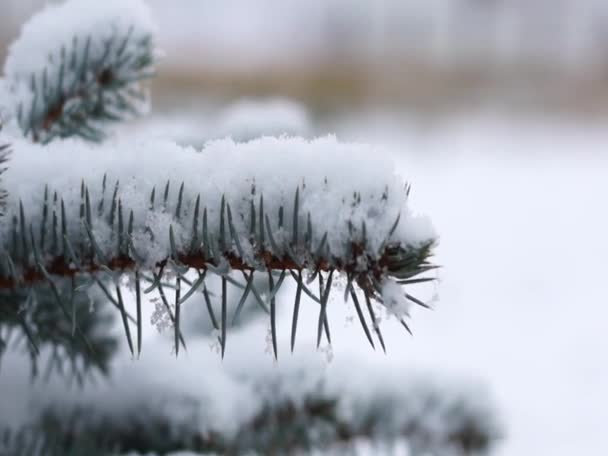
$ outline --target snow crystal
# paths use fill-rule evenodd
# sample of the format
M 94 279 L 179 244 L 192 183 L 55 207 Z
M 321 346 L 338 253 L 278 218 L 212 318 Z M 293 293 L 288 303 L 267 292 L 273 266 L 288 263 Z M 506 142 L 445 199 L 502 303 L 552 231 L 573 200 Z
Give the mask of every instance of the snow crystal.
M 173 326 L 170 315 L 170 311 L 173 312 L 173 309 L 167 309 L 162 302 L 161 299 L 162 298 L 154 297 L 149 300 L 154 306 L 154 311 L 151 316 L 151 324 L 156 327 L 156 328 L 159 333 L 164 331 Z
M 328 365 L 329 364 L 333 361 L 334 357 L 333 348 L 331 344 L 327 343 L 326 345 L 322 346 L 318 349 L 324 356 L 325 361 Z
M 209 346 L 210 351 L 216 354 L 217 355 L 221 354 L 221 332 L 217 329 L 213 329 L 211 332 Z

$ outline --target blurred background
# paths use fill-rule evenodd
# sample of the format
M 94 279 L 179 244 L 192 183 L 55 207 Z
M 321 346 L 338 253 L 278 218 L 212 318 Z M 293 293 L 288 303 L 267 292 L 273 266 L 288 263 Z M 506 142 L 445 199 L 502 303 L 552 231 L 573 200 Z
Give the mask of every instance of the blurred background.
M 151 87 L 153 100 L 151 117 L 127 127 L 143 135 L 169 138 L 199 148 L 208 140 L 229 135 L 240 141 L 267 134 L 336 135 L 342 140 L 370 142 L 379 146 L 379 159 L 394 160 L 396 170 L 413 184 L 412 205 L 432 218 L 442 239 L 435 261 L 442 266 L 431 311 L 416 312 L 412 321 L 413 339 L 395 324 L 386 327 L 388 356 L 371 350 L 341 302 L 329 310 L 337 324 L 331 349 L 334 364 L 367 361 L 361 371 L 380 371 L 390 378 L 409 378 L 408 370 L 425 372 L 433 378 L 463 378 L 484 384 L 494 400 L 500 432 L 492 455 L 545 454 L 608 454 L 603 425 L 608 421 L 607 288 L 608 176 L 608 3 L 603 0 L 354 0 L 260 1 L 148 0 L 159 23 L 159 40 L 165 55 Z M 45 2 L 37 0 L 2 0 L 0 7 L 0 60 L 28 16 Z M 149 370 L 159 363 L 203 368 L 195 348 L 175 361 L 166 348 L 149 347 Z M 242 349 L 260 352 L 263 365 L 273 365 L 270 356 L 263 354 L 267 322 L 257 322 L 258 348 L 249 329 L 242 334 Z M 22 381 L 0 376 L 1 391 L 22 391 Z M 124 352 L 119 369 L 139 369 Z M 283 317 L 286 341 L 290 315 L 286 309 Z M 202 341 L 201 351 L 212 365 L 207 344 Z M 474 390 L 471 397 L 484 397 L 483 388 Z M 342 369 L 328 365 L 327 376 Z
M 378 104 L 402 107 L 424 114 L 445 114 L 487 106 L 527 113 L 601 115 L 605 112 L 608 75 L 608 5 L 602 0 L 383 0 L 372 2 L 353 0 L 312 0 L 304 2 L 250 2 L 231 0 L 222 2 L 183 0 L 176 4 L 158 0 L 150 0 L 160 26 L 160 42 L 167 55 L 155 84 L 156 102 L 165 101 L 165 92 L 176 103 L 175 92 L 190 100 L 193 91 L 211 98 L 229 98 L 241 95 L 280 95 L 298 98 L 320 111 Z M 0 39 L 6 45 L 17 33 L 20 25 L 44 0 L 3 0 Z

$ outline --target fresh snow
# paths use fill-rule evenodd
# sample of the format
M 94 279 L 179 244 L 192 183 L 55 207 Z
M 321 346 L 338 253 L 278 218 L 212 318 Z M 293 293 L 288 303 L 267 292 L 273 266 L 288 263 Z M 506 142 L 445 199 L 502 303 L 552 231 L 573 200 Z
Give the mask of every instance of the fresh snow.
M 380 159 L 374 147 L 354 143 L 344 144 L 330 136 L 316 139 L 263 137 L 243 144 L 227 139 L 210 142 L 200 152 L 165 141 L 111 142 L 98 147 L 74 140 L 57 141 L 45 146 L 34 145 L 22 140 L 15 140 L 13 157 L 4 179 L 6 187 L 10 189 L 7 211 L 1 227 L 0 239 L 6 240 L 13 214 L 18 215 L 19 201 L 23 202 L 28 223 L 40 224 L 44 189 L 48 184 L 51 196 L 57 190 L 73 223 L 67 229 L 73 232 L 82 229 L 78 216 L 81 200 L 81 184 L 83 179 L 90 190 L 92 207 L 97 207 L 104 175 L 107 175 L 106 204 L 109 205 L 115 182 L 120 182 L 118 197 L 126 214 L 133 209 L 135 224 L 133 235 L 134 245 L 146 264 L 150 266 L 170 256 L 169 230 L 173 228 L 178 249 L 187 246 L 191 237 L 194 206 L 197 195 L 201 195 L 200 215 L 207 207 L 210 230 L 219 230 L 222 195 L 231 207 L 235 227 L 246 249 L 248 244 L 250 204 L 253 199 L 257 206 L 261 195 L 277 241 L 291 234 L 295 191 L 299 188 L 299 231 L 302 238 L 306 227 L 306 216 L 310 214 L 313 230 L 313 246 L 318 246 L 326 232 L 329 251 L 338 258 L 347 252 L 350 237 L 347 221 L 352 221 L 355 233 L 361 236 L 362 224 L 366 223 L 368 253 L 375 257 L 399 215 L 400 220 L 391 240 L 406 245 L 418 245 L 436 237 L 428 219 L 410 212 L 404 178 L 394 173 L 394 166 L 390 160 Z M 94 216 L 93 226 L 100 248 L 110 257 L 115 248 L 107 222 Z M 175 217 L 179 189 L 183 182 L 184 188 L 181 219 Z M 171 180 L 168 206 L 163 210 L 162 201 L 165 184 Z M 278 228 L 278 212 L 282 205 L 285 212 L 284 230 Z M 156 210 L 149 210 L 151 191 L 156 188 Z M 355 194 L 360 195 L 360 204 L 354 204 Z M 149 232 L 154 234 L 154 242 L 150 241 Z
M 207 347 L 208 341 L 200 338 L 191 339 L 188 353 L 177 359 L 157 354 L 167 342 L 159 338 L 149 344 L 138 362 L 122 356 L 114 363 L 112 381 L 88 386 L 83 390 L 68 390 L 61 378 L 53 378 L 51 382 L 27 388 L 27 397 L 18 398 L 30 402 L 27 409 L 13 411 L 10 422 L 0 412 L 0 424 L 15 426 L 32 419 L 49 407 L 61 416 L 69 416 L 74 410 L 90 410 L 86 418 L 90 423 L 111 421 L 115 426 L 133 426 L 135 422 L 160 419 L 170 424 L 169 434 L 180 432 L 189 435 L 212 433 L 228 440 L 234 439 L 265 407 L 289 402 L 301 407 L 309 398 L 328 399 L 339 398 L 336 417 L 355 431 L 369 432 L 380 440 L 398 440 L 404 430 L 413 429 L 411 444 L 418 442 L 442 454 L 452 454 L 449 436 L 468 423 L 492 435 L 500 434 L 501 428 L 487 390 L 476 382 L 444 373 L 418 371 L 404 366 L 397 368 L 388 377 L 373 361 L 357 359 L 353 354 L 339 357 L 328 364 L 305 342 L 293 356 L 286 357 L 276 364 L 269 364 L 263 351 L 250 351 L 256 325 L 233 333 L 232 354 L 223 361 Z M 7 367 L 17 368 L 15 357 L 7 356 Z
M 412 303 L 406 297 L 403 292 L 403 287 L 390 280 L 385 280 L 382 284 L 381 292 L 383 303 L 389 312 L 400 320 L 404 317 L 409 316 Z

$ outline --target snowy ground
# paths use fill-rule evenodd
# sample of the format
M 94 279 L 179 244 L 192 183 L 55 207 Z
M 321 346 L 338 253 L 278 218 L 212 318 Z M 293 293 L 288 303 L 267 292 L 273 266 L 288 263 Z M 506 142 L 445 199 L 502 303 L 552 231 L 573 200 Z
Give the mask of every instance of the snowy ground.
M 439 303 L 435 312 L 420 312 L 415 319 L 415 338 L 403 341 L 397 334 L 388 340 L 392 351 L 386 362 L 429 366 L 479 375 L 488 382 L 501 406 L 508 434 L 499 454 L 509 455 L 526 454 L 607 454 L 608 444 L 600 429 L 608 419 L 607 301 L 608 215 L 607 211 L 608 177 L 607 133 L 599 128 L 579 128 L 568 125 L 527 125 L 467 119 L 418 136 L 400 151 L 400 167 L 414 182 L 413 202 L 422 210 L 431 214 L 441 239 L 436 262 L 442 265 Z
M 605 307 L 608 290 L 606 259 L 608 255 L 608 156 L 605 152 L 608 134 L 600 128 L 533 121 L 511 122 L 490 117 L 458 119 L 429 129 L 399 125 L 387 126 L 383 119 L 375 125 L 366 119 L 337 127 L 340 137 L 386 143 L 402 174 L 413 182 L 412 202 L 419 210 L 431 216 L 442 239 L 436 260 L 442 266 L 436 311 L 418 311 L 413 320 L 414 338 L 409 338 L 395 322 L 384 325 L 389 353 L 386 357 L 370 349 L 357 324 L 340 324 L 352 315 L 338 300 L 333 307 L 334 357 L 358 356 L 388 372 L 409 368 L 431 371 L 439 375 L 459 375 L 486 382 L 500 407 L 507 434 L 497 455 L 535 454 L 604 454 L 608 448 L 600 428 L 608 419 L 608 358 L 605 351 L 608 312 Z M 264 351 L 266 323 L 255 329 L 251 350 Z M 312 341 L 317 314 L 311 313 L 300 328 Z M 287 356 L 290 311 L 284 313 L 282 356 Z
M 507 433 L 497 455 L 551 454 L 555 456 L 578 454 L 608 454 L 608 444 L 601 431 L 608 418 L 608 362 L 607 347 L 608 245 L 608 156 L 605 151 L 608 135 L 602 128 L 536 121 L 511 122 L 490 117 L 466 118 L 429 129 L 383 127 L 381 131 L 365 131 L 368 120 L 342 128 L 341 138 L 369 139 L 391 138 L 390 145 L 402 175 L 409 177 L 413 185 L 412 203 L 421 211 L 430 214 L 441 237 L 436 261 L 443 266 L 436 311 L 418 311 L 413 320 L 414 338 L 409 338 L 394 321 L 386 325 L 388 357 L 371 351 L 356 324 L 335 328 L 334 357 L 348 353 L 371 359 L 388 372 L 406 366 L 485 380 L 500 407 Z M 344 308 L 338 301 L 332 310 L 336 315 Z
M 404 366 L 485 380 L 500 407 L 507 434 L 496 455 L 535 455 L 608 454 L 608 443 L 601 431 L 608 418 L 607 298 L 608 216 L 608 133 L 601 128 L 531 120 L 515 122 L 485 116 L 452 121 L 430 129 L 410 128 L 406 125 L 369 130 L 369 118 L 341 127 L 340 138 L 378 141 L 390 137 L 389 147 L 401 173 L 413 183 L 412 201 L 415 207 L 431 216 L 442 240 L 435 261 L 442 266 L 436 311 L 418 311 L 413 320 L 414 337 L 409 339 L 394 321 L 384 326 L 389 354 L 385 357 L 370 350 L 357 324 L 334 328 L 334 357 L 357 353 L 389 372 Z M 339 301 L 333 307 L 332 320 L 339 322 L 343 307 Z
M 435 262 L 442 265 L 436 310 L 415 312 L 412 326 L 416 337 L 410 338 L 394 320 L 383 326 L 389 355 L 371 351 L 357 322 L 349 322 L 353 314 L 338 298 L 330 307 L 334 344 L 334 362 L 328 365 L 328 374 L 344 375 L 340 360 L 356 358 L 370 369 L 396 375 L 406 368 L 485 381 L 498 405 L 507 431 L 497 455 L 536 455 L 608 454 L 608 446 L 600 427 L 608 421 L 608 358 L 606 354 L 606 317 L 608 233 L 608 156 L 605 152 L 608 134 L 599 128 L 529 122 L 516 123 L 487 118 L 457 120 L 427 129 L 402 125 L 373 130 L 373 122 L 354 120 L 337 128 L 341 138 L 387 142 L 388 156 L 398 162 L 399 171 L 413 183 L 412 202 L 417 209 L 431 216 L 442 239 Z M 149 328 L 142 362 L 152 374 L 154 366 L 162 366 L 163 375 L 178 375 L 186 369 L 204 370 L 210 351 L 208 342 L 190 344 L 188 353 L 174 360 L 168 336 L 165 344 L 153 344 L 154 330 Z M 259 322 L 228 341 L 226 366 L 243 357 L 255 367 L 273 367 L 271 355 L 265 355 L 267 322 Z M 317 305 L 307 302 L 310 312 L 303 312 L 298 337 L 299 351 L 307 351 L 315 336 Z M 285 300 L 280 325 L 279 366 L 289 360 L 288 345 L 292 300 Z M 23 385 L 14 376 L 0 376 L 0 392 L 16 398 Z M 125 376 L 143 367 L 126 356 L 118 363 Z M 248 353 L 234 353 L 238 345 L 247 347 Z

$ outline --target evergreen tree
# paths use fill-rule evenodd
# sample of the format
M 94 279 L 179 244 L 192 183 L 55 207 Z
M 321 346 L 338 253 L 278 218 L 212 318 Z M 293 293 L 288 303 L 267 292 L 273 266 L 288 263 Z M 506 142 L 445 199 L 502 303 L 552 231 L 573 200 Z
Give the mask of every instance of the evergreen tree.
M 94 145 L 52 140 L 73 136 L 94 141 L 102 140 L 104 127 L 134 111 L 132 101 L 144 97 L 141 81 L 151 74 L 156 51 L 146 10 L 139 1 L 108 1 L 82 16 L 74 1 L 48 8 L 30 20 L 12 47 L 5 66 L 6 103 L 13 122 L 27 139 L 13 137 L 15 151 L 10 166 L 6 214 L 2 221 L 0 288 L 35 296 L 45 288 L 85 345 L 87 339 L 74 315 L 74 300 L 62 293 L 65 286 L 70 297 L 98 287 L 119 311 L 131 352 L 139 351 L 141 296 L 155 291 L 159 294 L 175 330 L 176 351 L 185 343 L 180 332 L 180 306 L 205 286 L 206 278 L 214 274 L 222 279 L 221 314 L 209 316 L 217 325 L 224 355 L 228 329 L 227 292 L 240 294 L 242 302 L 251 293 L 270 316 L 276 357 L 276 294 L 286 279 L 294 279 L 298 285 L 295 296 L 292 332 L 294 346 L 300 298 L 305 294 L 319 304 L 318 343 L 330 334 L 326 313 L 333 281 L 339 275 L 346 279 L 345 298 L 351 298 L 369 343 L 374 346 L 373 333 L 385 349 L 373 304 L 380 303 L 397 315 L 404 326 L 410 304 L 427 305 L 400 287 L 434 279 L 420 276 L 434 268 L 429 261 L 436 238 L 425 222 L 411 215 L 406 204 L 409 191 L 385 164 L 375 165 L 371 149 L 356 145 L 340 144 L 330 137 L 309 142 L 299 139 L 263 139 L 243 144 L 215 142 L 200 153 L 167 143 Z M 132 317 L 125 307 L 122 283 L 126 277 L 133 281 L 138 312 Z M 252 280 L 259 275 L 267 277 L 270 296 L 263 297 Z M 160 180 L 169 165 L 173 174 L 169 180 Z M 50 36 L 59 22 L 63 32 Z M 298 161 L 311 172 L 293 168 Z M 318 280 L 318 294 L 309 284 Z M 43 168 L 32 172 L 32 162 Z M 76 160 L 87 161 L 79 168 Z M 352 182 L 340 182 L 347 175 Z M 187 272 L 196 271 L 192 280 Z M 72 24 L 76 32 L 65 29 Z
M 339 276 L 345 283 L 344 300 L 352 303 L 364 335 L 372 347 L 386 349 L 379 322 L 380 310 L 393 314 L 409 333 L 408 318 L 411 305 L 429 306 L 406 288 L 434 280 L 426 274 L 435 268 L 430 261 L 437 238 L 425 219 L 413 216 L 406 204 L 411 189 L 365 146 L 339 143 L 332 137 L 308 141 L 298 138 L 264 138 L 245 143 L 222 140 L 208 144 L 202 152 L 162 141 L 136 143 L 122 137 L 106 141 L 111 125 L 144 112 L 148 102 L 144 80 L 152 76 L 158 53 L 149 14 L 140 0 L 67 1 L 33 16 L 11 48 L 5 65 L 0 102 L 8 112 L 6 144 L 0 146 L 0 166 L 10 166 L 3 177 L 0 247 L 0 357 L 7 347 L 27 347 L 35 376 L 41 351 L 50 352 L 47 372 L 66 372 L 81 383 L 92 370 L 106 374 L 118 344 L 109 329 L 113 316 L 120 320 L 129 350 L 134 357 L 142 351 L 142 309 L 147 296 L 156 295 L 160 306 L 155 317 L 171 326 L 176 354 L 186 346 L 182 306 L 190 299 L 202 300 L 224 357 L 231 327 L 250 312 L 270 318 L 272 353 L 278 359 L 277 326 L 278 293 L 288 280 L 295 281 L 291 325 L 291 351 L 296 344 L 300 306 L 305 296 L 318 306 L 317 345 L 331 337 L 327 308 Z M 289 397 L 261 408 L 258 414 L 242 422 L 240 439 L 228 439 L 216 428 L 203 435 L 188 429 L 170 439 L 154 443 L 154 433 L 170 425 L 170 417 L 158 415 L 142 424 L 127 410 L 125 422 L 101 415 L 97 420 L 80 419 L 92 411 L 73 409 L 68 420 L 49 407 L 31 429 L 5 435 L 4 449 L 30 454 L 89 454 L 131 450 L 164 452 L 179 449 L 239 454 L 251 450 L 267 453 L 283 453 L 375 436 L 387 414 L 368 406 L 365 419 L 357 424 L 340 416 L 338 396 L 310 390 L 302 402 Z M 449 443 L 467 453 L 487 449 L 495 438 L 495 429 L 470 415 L 465 402 L 447 413 L 460 414 L 460 424 L 437 445 L 414 414 L 384 439 L 406 438 L 421 451 L 435 451 Z M 208 283 L 217 279 L 220 292 L 212 296 Z M 136 433 L 146 433 L 145 443 L 131 441 Z M 276 433 L 259 432 L 280 424 Z

